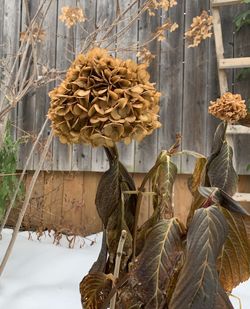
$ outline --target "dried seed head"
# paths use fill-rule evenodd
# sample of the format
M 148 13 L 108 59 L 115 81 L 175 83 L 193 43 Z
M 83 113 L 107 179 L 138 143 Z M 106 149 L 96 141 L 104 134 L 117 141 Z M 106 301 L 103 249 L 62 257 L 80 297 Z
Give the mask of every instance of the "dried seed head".
M 160 123 L 158 119 L 160 93 L 156 91 L 154 84 L 149 82 L 149 75 L 146 64 L 137 64 L 131 60 L 124 61 L 109 55 L 105 49 L 95 48 L 85 55 L 80 54 L 72 64 L 67 73 L 64 81 L 56 88 L 49 93 L 51 100 L 51 106 L 49 110 L 48 116 L 52 123 L 52 127 L 55 135 L 58 136 L 62 143 L 86 143 L 95 146 L 113 146 L 115 142 L 122 141 L 127 144 L 133 139 L 140 141 L 146 136 L 151 134 L 155 129 L 160 127 Z
M 79 22 L 83 22 L 87 19 L 86 18 L 82 9 L 77 7 L 70 7 L 66 6 L 61 8 L 61 16 L 60 14 L 59 19 L 64 23 L 65 23 L 68 28 L 70 28 Z
M 201 41 L 211 37 L 212 35 L 213 19 L 211 15 L 210 17 L 207 11 L 203 11 L 201 15 L 193 18 L 193 21 L 190 27 L 186 33 L 185 31 L 185 37 L 190 45 L 187 47 L 197 47 L 201 42 Z
M 235 123 L 244 118 L 247 116 L 247 108 L 245 104 L 245 100 L 243 100 L 240 94 L 233 94 L 229 92 L 227 92 L 220 98 L 219 98 L 214 102 L 211 101 L 210 104 L 209 109 L 209 113 L 218 118 L 222 120 L 226 121 L 230 123 Z

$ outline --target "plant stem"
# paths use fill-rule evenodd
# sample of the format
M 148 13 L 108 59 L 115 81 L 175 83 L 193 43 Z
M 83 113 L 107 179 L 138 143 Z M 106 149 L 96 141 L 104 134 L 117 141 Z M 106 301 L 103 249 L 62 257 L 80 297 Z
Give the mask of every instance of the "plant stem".
M 121 259 L 122 257 L 123 249 L 127 234 L 127 232 L 126 230 L 122 230 L 118 246 L 116 258 L 114 273 L 114 280 L 118 279 L 120 270 Z M 110 309 L 115 309 L 116 299 L 116 297 L 117 293 L 115 293 L 110 302 Z
M 3 272 L 9 258 L 12 252 L 14 244 L 16 240 L 21 224 L 29 203 L 35 184 L 41 170 L 51 143 L 53 139 L 53 135 L 52 131 L 51 131 L 46 143 L 43 151 L 37 168 L 33 176 L 27 192 L 26 193 L 25 199 L 20 212 L 15 228 L 14 228 L 12 236 L 10 242 L 6 251 L 4 257 L 0 266 L 0 276 L 1 276 Z
M 25 164 L 24 168 L 20 177 L 15 191 L 13 196 L 7 209 L 3 220 L 0 227 L 0 239 L 1 241 L 1 237 L 2 231 L 9 217 L 11 210 L 13 207 L 22 182 L 27 170 L 29 164 L 34 151 L 39 141 L 48 122 L 48 118 L 47 117 L 33 145 Z
M 141 185 L 138 189 L 138 196 L 136 206 L 135 219 L 134 223 L 133 238 L 133 252 L 132 263 L 136 262 L 135 261 L 136 253 L 136 245 L 137 233 L 137 229 L 140 211 L 143 194 L 144 189 L 145 191 L 145 186 L 147 182 L 152 176 L 155 172 L 156 170 L 162 162 L 160 159 L 150 170 L 146 175 L 143 180 Z

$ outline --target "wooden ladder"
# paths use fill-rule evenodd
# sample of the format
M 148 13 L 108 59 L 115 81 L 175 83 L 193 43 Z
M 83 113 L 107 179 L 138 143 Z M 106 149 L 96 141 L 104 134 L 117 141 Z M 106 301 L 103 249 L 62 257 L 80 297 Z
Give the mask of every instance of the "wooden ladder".
M 220 7 L 238 4 L 242 4 L 242 0 L 211 0 L 211 5 L 212 11 L 214 32 L 217 61 L 218 73 L 220 89 L 220 94 L 222 95 L 228 91 L 228 85 L 227 76 L 225 70 L 227 69 L 246 68 L 250 68 L 250 57 L 232 58 L 224 58 L 224 49 L 222 32 L 220 12 Z M 238 125 L 229 125 L 227 131 L 227 135 L 229 135 L 229 141 L 233 148 L 234 144 L 233 143 L 232 134 L 250 134 L 250 128 Z M 234 199 L 241 202 L 250 202 L 250 193 L 237 193 L 234 195 Z

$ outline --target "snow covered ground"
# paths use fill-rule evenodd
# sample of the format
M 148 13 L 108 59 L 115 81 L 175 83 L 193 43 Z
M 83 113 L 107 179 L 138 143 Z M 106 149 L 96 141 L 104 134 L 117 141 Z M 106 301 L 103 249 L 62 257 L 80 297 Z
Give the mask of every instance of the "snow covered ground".
M 20 232 L 13 253 L 3 275 L 0 279 L 0 309 L 81 309 L 79 290 L 79 283 L 97 257 L 100 248 L 101 238 L 101 234 L 90 236 L 85 241 L 84 247 L 80 248 L 82 244 L 82 240 L 77 243 L 74 249 L 67 249 L 68 242 L 63 239 L 58 247 L 53 244 L 53 239 L 47 235 L 39 242 L 34 235 L 32 240 L 28 240 L 28 232 Z M 241 285 L 232 292 L 242 299 L 242 309 L 250 309 L 250 282 Z M 12 231 L 5 229 L 3 235 L 3 239 L 0 243 L 0 259 L 1 259 L 10 239 Z M 235 308 L 239 308 L 238 300 L 232 299 Z

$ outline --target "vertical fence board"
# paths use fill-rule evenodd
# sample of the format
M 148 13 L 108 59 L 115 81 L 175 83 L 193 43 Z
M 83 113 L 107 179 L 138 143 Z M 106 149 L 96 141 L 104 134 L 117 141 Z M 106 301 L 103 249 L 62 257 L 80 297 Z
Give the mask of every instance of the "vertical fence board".
M 247 165 L 250 164 L 250 135 L 238 135 L 233 138 L 236 162 L 236 168 L 240 174 L 247 175 L 245 174 L 250 174 L 250 171 L 247 171 Z M 250 57 L 250 36 L 249 32 L 250 30 L 248 26 L 245 26 L 239 31 L 235 33 L 234 38 L 234 57 Z M 250 76 L 245 80 L 237 81 L 237 75 L 243 70 L 236 70 L 234 78 L 234 92 L 242 95 L 248 105 L 248 108 L 250 108 Z M 235 16 L 245 11 L 250 9 L 250 5 L 239 5 L 235 7 L 235 11 L 234 16 Z M 250 191 L 250 185 L 249 187 L 249 193 Z
M 201 43 L 198 48 L 188 48 L 188 41 L 185 45 L 185 59 L 184 82 L 184 86 L 182 128 L 182 133 L 183 139 L 182 144 L 182 148 L 196 151 L 202 153 L 206 152 L 206 128 L 207 112 L 206 108 L 207 104 L 207 84 L 208 78 L 207 74 L 208 64 L 208 42 L 206 41 Z M 209 0 L 204 1 L 186 1 L 186 31 L 191 25 L 193 17 L 201 14 L 202 10 L 209 8 Z M 189 156 L 182 156 L 181 172 L 186 173 L 190 172 L 194 166 L 195 159 Z
M 132 27 L 120 36 L 119 37 L 119 32 L 131 23 L 131 20 L 134 14 L 136 14 L 138 7 L 137 3 L 130 12 L 125 16 L 125 20 L 118 25 L 117 28 L 118 37 L 117 40 L 117 47 L 118 49 L 117 56 L 121 58 L 127 58 L 131 59 L 136 62 L 136 48 L 134 51 L 126 52 L 126 49 L 131 48 L 135 49 L 137 45 L 138 33 L 138 25 L 137 21 L 134 22 Z M 135 142 L 133 141 L 128 146 L 123 143 L 118 144 L 119 155 L 120 153 L 120 159 L 128 170 L 129 171 L 134 171 L 134 164 L 135 146 Z M 119 5 L 121 12 L 125 10 L 134 0 L 123 0 L 118 2 L 121 4 Z M 121 52 L 118 51 L 121 50 Z
M 58 19 L 61 14 L 61 9 L 66 6 L 71 7 L 76 6 L 76 0 L 58 0 L 57 22 L 57 38 L 56 61 L 56 65 L 57 69 L 62 70 L 67 70 L 75 56 L 75 27 L 68 28 L 62 21 Z M 53 144 L 53 165 L 56 170 L 63 170 L 67 171 L 71 170 L 72 164 L 72 147 L 68 145 L 62 145 L 56 137 Z
M 82 51 L 86 46 L 88 39 L 89 34 L 95 30 L 95 20 L 96 4 L 96 0 L 84 1 L 86 0 L 80 0 L 78 5 L 84 12 L 86 18 L 86 22 L 77 24 L 76 27 L 76 55 Z M 73 153 L 72 160 L 73 158 L 72 166 L 72 170 L 78 170 L 91 171 L 91 161 L 92 151 L 90 146 L 86 145 L 73 145 Z
M 157 155 L 158 151 L 157 147 L 158 135 L 158 130 L 155 130 L 152 135 L 148 136 L 140 143 L 136 143 L 135 154 L 135 172 L 144 172 L 149 170 L 153 165 Z M 139 42 L 140 44 L 148 40 L 156 30 L 161 24 L 161 18 L 160 14 L 156 14 L 156 16 L 150 16 L 148 12 L 139 19 Z M 160 42 L 156 41 L 149 44 L 149 48 L 151 52 L 156 56 L 151 63 L 149 68 L 150 76 L 151 76 L 150 81 L 156 83 L 156 87 L 158 87 L 160 79 L 160 63 L 161 59 L 160 48 Z M 144 3 L 143 0 L 140 2 Z
M 169 33 L 167 39 L 161 43 L 161 53 L 160 76 L 161 105 L 160 110 L 160 119 L 162 126 L 159 130 L 159 136 L 158 147 L 159 151 L 168 149 L 175 141 L 176 133 L 181 133 L 182 125 L 182 105 L 183 87 L 184 52 L 183 48 L 180 48 L 184 43 L 183 39 L 185 26 L 185 17 L 184 13 L 185 9 L 185 2 L 183 1 L 167 13 L 163 14 L 163 22 L 170 18 L 172 22 L 175 22 L 180 26 L 174 33 Z M 179 171 L 180 168 L 180 157 L 174 159 L 174 161 L 177 165 Z
M 105 28 L 112 23 L 116 16 L 116 1 L 112 0 L 96 0 L 97 2 L 96 18 L 97 28 L 104 24 L 104 28 Z M 108 167 L 108 162 L 102 147 L 92 148 L 92 171 L 105 171 Z M 106 40 L 101 46 L 102 47 L 107 47 L 107 49 L 111 50 L 115 48 L 115 44 L 111 44 L 111 42 Z M 116 33 L 116 27 L 114 27 L 114 28 L 109 34 L 110 37 Z M 97 39 L 102 38 L 104 33 L 101 31 L 98 36 Z
M 4 61 L 5 65 L 7 65 L 9 71 L 11 69 L 17 52 L 19 47 L 20 19 L 21 21 L 21 0 L 15 2 L 11 1 L 3 0 L 1 1 L 0 18 L 0 24 L 1 28 L 0 33 L 0 59 Z M 17 116 L 17 109 L 15 108 L 11 113 L 9 117 L 10 121 L 15 125 L 12 129 L 13 137 L 15 138 L 17 137 L 16 133 L 17 131 L 15 127 L 17 123 L 15 123 Z M 0 80 L 4 82 L 8 79 L 8 74 L 2 75 L 2 68 L 0 71 Z M 3 99 L 1 91 L 0 96 L 1 101 Z

